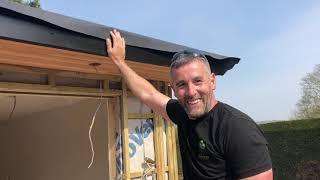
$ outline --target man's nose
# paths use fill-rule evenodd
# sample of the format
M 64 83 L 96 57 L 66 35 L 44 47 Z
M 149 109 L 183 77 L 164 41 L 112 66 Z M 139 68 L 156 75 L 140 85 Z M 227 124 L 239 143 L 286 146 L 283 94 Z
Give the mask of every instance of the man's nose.
M 196 89 L 194 85 L 193 84 L 189 84 L 188 87 L 187 91 L 187 95 L 193 97 L 196 93 Z

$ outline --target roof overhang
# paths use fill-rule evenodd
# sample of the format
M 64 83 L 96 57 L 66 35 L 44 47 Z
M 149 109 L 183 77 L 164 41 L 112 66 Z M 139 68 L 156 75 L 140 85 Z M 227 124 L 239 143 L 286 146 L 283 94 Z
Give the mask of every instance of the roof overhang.
M 46 66 L 42 68 L 63 68 L 63 70 L 69 70 L 82 72 L 93 71 L 88 69 L 88 63 L 97 62 L 101 64 L 101 72 L 108 69 L 107 74 L 119 75 L 118 71 L 110 61 L 105 61 L 107 54 L 105 44 L 106 33 L 114 28 L 93 23 L 30 7 L 9 1 L 0 1 L 0 23 L 1 27 L 0 36 L 2 47 L 15 46 L 16 49 L 11 49 L 11 53 L 12 57 L 6 59 L 5 61 L 2 55 L 6 50 L 2 48 L 1 59 L 0 63 L 5 63 L 14 64 L 12 59 L 19 60 L 13 57 L 20 54 L 22 59 L 16 62 L 16 64 L 23 65 L 31 65 L 35 67 L 42 67 L 41 62 L 45 65 L 54 62 L 58 52 L 60 57 L 68 53 L 67 57 L 61 57 L 57 66 L 53 65 L 49 67 Z M 191 48 L 159 40 L 128 32 L 121 31 L 126 40 L 127 48 L 126 56 L 130 64 L 137 68 L 140 66 L 152 68 L 152 76 L 157 76 L 161 74 L 154 74 L 157 69 L 167 73 L 171 58 L 174 53 Z M 222 75 L 227 71 L 233 68 L 233 66 L 239 62 L 240 58 L 228 57 L 199 50 L 196 50 L 205 54 L 213 68 L 213 71 L 218 75 Z M 82 69 L 78 69 L 74 66 L 67 64 L 74 61 L 75 57 L 80 57 L 78 62 L 83 65 Z M 27 53 L 32 56 L 36 56 L 42 60 L 33 64 L 28 61 L 35 61 L 36 58 L 27 57 Z M 38 52 L 34 49 L 40 49 L 44 52 Z M 147 73 L 145 67 L 142 73 Z M 161 77 L 160 79 L 169 79 Z M 19 61 L 27 61 L 23 63 Z M 148 75 L 147 77 L 154 79 Z

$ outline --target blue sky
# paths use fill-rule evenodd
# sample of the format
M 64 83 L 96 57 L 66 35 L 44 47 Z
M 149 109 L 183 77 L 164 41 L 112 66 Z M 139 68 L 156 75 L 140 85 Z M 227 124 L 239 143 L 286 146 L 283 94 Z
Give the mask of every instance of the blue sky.
M 290 0 L 251 1 L 245 0 L 241 1 L 229 0 L 222 1 L 208 0 L 191 1 L 187 0 L 163 0 L 159 1 L 145 0 L 119 0 L 115 1 L 99 0 L 81 1 L 69 0 L 40 0 L 43 9 L 65 15 L 86 20 L 151 37 L 219 54 L 240 57 L 241 62 L 223 76 L 218 78 L 216 95 L 219 100 L 234 106 L 247 113 L 257 121 L 272 120 L 285 120 L 290 117 L 301 94 L 300 80 L 307 73 L 312 71 L 315 64 L 320 63 L 320 1 L 313 0 L 307 1 Z

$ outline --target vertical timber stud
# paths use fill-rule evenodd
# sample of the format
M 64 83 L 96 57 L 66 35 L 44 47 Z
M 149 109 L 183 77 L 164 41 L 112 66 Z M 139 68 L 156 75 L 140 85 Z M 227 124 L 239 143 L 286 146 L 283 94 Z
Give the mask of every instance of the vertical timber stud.
M 124 175 L 123 179 L 125 180 L 129 180 L 130 178 L 130 166 L 129 147 L 129 141 L 128 122 L 128 113 L 127 94 L 127 87 L 124 80 L 122 78 L 122 87 L 121 106 L 121 112 L 122 130 L 122 140 L 123 158 L 123 169 Z
M 109 88 L 109 80 L 104 80 L 103 83 L 103 87 L 105 92 L 108 92 Z
M 56 85 L 55 79 L 55 75 L 51 73 L 48 75 L 48 83 L 51 87 L 55 87 Z
M 154 140 L 155 140 L 156 166 L 157 176 L 157 180 L 163 180 L 165 179 L 164 166 L 164 154 L 163 135 L 163 120 L 161 116 L 159 114 L 155 113 L 154 119 L 155 133 Z M 155 85 L 158 90 L 160 91 L 160 83 L 157 81 Z
M 166 131 L 167 153 L 168 166 L 169 180 L 175 180 L 179 178 L 175 177 L 174 164 L 174 159 L 173 155 L 177 153 L 173 151 L 173 147 L 174 145 L 172 139 L 172 131 L 173 125 L 171 121 L 167 120 L 165 120 L 166 127 Z M 169 91 L 169 87 L 167 82 L 166 81 L 164 85 L 165 93 L 166 95 L 170 97 Z
M 178 168 L 178 166 L 177 153 L 181 153 L 179 152 L 177 152 L 177 147 L 176 149 L 177 144 L 176 139 L 177 130 L 173 123 L 173 122 L 170 121 L 171 132 L 172 140 L 172 147 L 173 155 L 172 153 L 173 161 L 173 166 L 175 178 L 177 180 L 179 179 Z M 169 89 L 168 91 L 169 97 L 172 97 L 172 93 L 171 88 L 167 87 Z
M 107 147 L 108 151 L 108 157 L 107 161 L 108 165 L 109 178 L 106 178 L 112 180 L 116 179 L 116 134 L 116 125 L 118 121 L 118 116 L 117 118 L 116 111 L 117 99 L 115 98 L 109 98 L 107 102 L 107 113 L 108 117 L 107 122 L 107 130 L 108 134 L 107 135 L 108 139 L 108 143 Z

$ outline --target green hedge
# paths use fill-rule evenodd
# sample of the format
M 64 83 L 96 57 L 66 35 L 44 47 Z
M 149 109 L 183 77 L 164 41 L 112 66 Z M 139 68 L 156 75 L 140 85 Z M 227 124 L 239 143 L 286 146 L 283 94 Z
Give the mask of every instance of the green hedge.
M 278 122 L 260 125 L 264 132 L 269 144 L 273 165 L 275 179 L 300 179 L 298 175 L 297 176 L 298 171 L 306 171 L 304 170 L 298 169 L 302 163 L 307 162 L 320 162 L 320 119 L 311 119 L 307 120 L 298 120 L 292 121 Z M 320 173 L 319 171 L 313 173 Z
M 302 120 L 299 120 L 285 121 L 269 123 L 260 125 L 261 128 L 265 131 L 280 131 L 297 130 L 314 129 L 318 128 L 319 130 L 320 126 L 320 119 L 306 119 Z
M 320 161 L 320 119 L 307 119 L 303 120 L 299 120 L 276 122 L 259 125 L 264 132 L 265 136 L 269 143 L 274 173 L 274 180 L 292 180 L 297 179 L 297 167 L 299 167 L 299 163 L 309 161 Z M 179 171 L 179 176 L 182 177 L 182 168 L 180 163 L 181 161 L 178 143 L 177 145 L 178 149 Z M 320 173 L 320 170 L 317 172 Z

